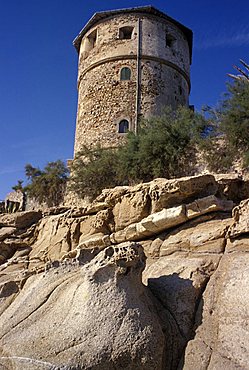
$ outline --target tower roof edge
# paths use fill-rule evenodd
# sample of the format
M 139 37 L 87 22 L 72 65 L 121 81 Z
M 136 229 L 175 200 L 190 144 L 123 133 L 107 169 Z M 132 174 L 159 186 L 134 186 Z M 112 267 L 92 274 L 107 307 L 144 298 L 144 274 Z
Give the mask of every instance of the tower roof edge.
M 103 20 L 111 16 L 128 13 L 134 13 L 149 14 L 154 15 L 167 20 L 179 27 L 185 35 L 187 39 L 189 45 L 190 55 L 190 59 L 192 56 L 193 34 L 192 30 L 182 24 L 166 14 L 151 5 L 143 6 L 127 8 L 105 11 L 98 12 L 93 15 L 73 41 L 73 45 L 79 53 L 79 50 L 81 41 L 84 36 L 88 31 L 90 29 L 98 22 Z

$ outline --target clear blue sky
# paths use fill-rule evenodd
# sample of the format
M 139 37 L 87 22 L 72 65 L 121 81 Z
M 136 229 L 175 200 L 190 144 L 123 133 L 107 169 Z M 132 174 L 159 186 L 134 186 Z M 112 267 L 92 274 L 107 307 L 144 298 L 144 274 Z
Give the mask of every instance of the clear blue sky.
M 100 1 L 90 0 L 0 0 L 0 138 L 0 199 L 4 199 L 7 192 L 11 191 L 11 187 L 16 184 L 18 179 L 24 179 L 24 165 L 30 163 L 34 166 L 43 167 L 48 161 L 72 159 L 77 102 L 77 54 L 72 45 L 72 41 L 90 17 L 97 11 L 145 5 L 153 5 L 193 30 L 194 38 L 193 60 L 191 77 L 192 83 L 191 102 L 198 110 L 204 104 L 215 105 L 225 90 L 225 84 L 229 79 L 226 74 L 233 71 L 232 67 L 241 58 L 249 62 L 249 0 L 205 0 L 172 0 L 165 1 L 155 0 L 150 3 L 145 1 L 125 0 L 116 1 L 112 0 Z

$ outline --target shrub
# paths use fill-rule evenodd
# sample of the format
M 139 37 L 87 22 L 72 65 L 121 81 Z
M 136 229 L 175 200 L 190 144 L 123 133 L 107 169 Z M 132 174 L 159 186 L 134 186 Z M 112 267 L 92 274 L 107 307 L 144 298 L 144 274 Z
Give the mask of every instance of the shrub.
M 157 177 L 164 177 L 169 178 L 190 173 L 195 159 L 195 146 L 201 133 L 204 128 L 205 122 L 201 116 L 184 107 L 181 107 L 175 112 L 169 108 L 165 109 L 163 114 L 141 122 L 139 131 L 137 137 L 132 133 L 128 136 L 128 143 L 119 149 L 119 153 L 120 165 L 119 170 L 121 180 L 124 177 L 134 181 L 147 181 Z
M 89 148 L 85 145 L 77 154 L 71 166 L 71 174 L 70 178 L 69 189 L 77 193 L 80 198 L 86 196 L 93 198 L 100 193 L 103 188 L 114 186 L 118 184 L 117 175 L 116 176 L 117 150 L 115 149 L 104 149 L 98 146 L 93 148 Z
M 61 160 L 56 160 L 58 161 L 48 163 L 43 170 L 36 168 L 29 164 L 25 165 L 26 176 L 28 177 L 29 183 L 25 188 L 25 190 L 31 198 L 33 198 L 40 203 L 44 203 L 50 207 L 59 205 L 62 200 L 64 195 L 67 178 L 68 170 L 65 165 Z
M 70 183 L 70 189 L 74 191 L 81 197 L 87 196 L 94 197 L 100 193 L 103 188 L 119 185 L 128 185 L 143 181 L 149 181 L 156 177 L 165 177 L 169 178 L 175 176 L 188 174 L 191 170 L 192 166 L 195 161 L 195 145 L 199 137 L 205 126 L 205 121 L 201 116 L 196 114 L 187 108 L 181 107 L 174 113 L 169 107 L 165 111 L 162 116 L 154 117 L 148 120 L 143 120 L 139 126 L 139 130 L 137 135 L 131 132 L 128 133 L 126 142 L 122 147 L 111 149 L 102 149 L 101 147 L 91 148 L 84 147 L 77 155 L 73 162 Z
M 209 165 L 209 169 L 216 172 L 227 171 L 232 165 L 234 163 L 242 158 L 244 167 L 249 165 L 249 81 L 245 79 L 239 79 L 228 85 L 228 93 L 225 94 L 225 98 L 219 105 L 217 110 L 208 108 L 205 113 L 208 113 L 207 123 L 212 129 L 200 142 L 200 148 L 204 151 L 205 159 Z
M 249 84 L 247 80 L 243 81 L 236 81 L 235 83 L 228 86 L 229 94 L 223 103 L 222 108 L 223 108 L 221 120 L 221 130 L 225 133 L 227 141 L 230 147 L 231 147 L 240 154 L 242 153 L 244 160 L 245 165 L 249 165 L 248 157 L 249 155 Z

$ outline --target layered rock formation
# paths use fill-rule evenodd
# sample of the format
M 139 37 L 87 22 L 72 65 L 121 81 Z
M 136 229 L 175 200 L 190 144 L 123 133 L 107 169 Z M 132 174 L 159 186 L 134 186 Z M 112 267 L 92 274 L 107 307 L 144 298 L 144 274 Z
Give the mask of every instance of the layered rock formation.
M 247 369 L 249 341 L 248 319 L 249 305 L 248 237 L 249 233 L 249 182 L 236 176 L 221 176 L 205 175 L 172 180 L 159 179 L 132 187 L 118 187 L 106 190 L 88 206 L 82 209 L 63 207 L 44 212 L 27 212 L 0 216 L 0 369 L 153 369 L 167 370 L 232 369 Z

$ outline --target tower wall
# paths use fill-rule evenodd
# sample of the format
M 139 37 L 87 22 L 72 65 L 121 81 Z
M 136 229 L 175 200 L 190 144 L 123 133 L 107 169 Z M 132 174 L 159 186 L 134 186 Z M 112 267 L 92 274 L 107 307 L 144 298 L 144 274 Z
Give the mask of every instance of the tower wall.
M 170 105 L 174 108 L 178 105 L 188 105 L 188 99 L 190 88 L 190 47 L 186 35 L 177 25 L 161 17 L 149 14 L 133 13 L 125 13 L 123 14 L 115 14 L 98 21 L 85 33 L 80 42 L 79 57 L 78 88 L 79 92 L 75 146 L 75 153 L 84 145 L 94 145 L 98 143 L 105 147 L 117 145 L 123 140 L 125 133 L 118 133 L 120 121 L 127 120 L 129 124 L 129 130 L 135 130 L 138 114 L 147 117 L 160 113 L 164 106 Z M 124 66 L 131 70 L 130 80 L 121 80 L 121 70 Z M 140 55 L 138 68 L 137 55 Z M 140 80 L 137 79 L 140 72 Z

